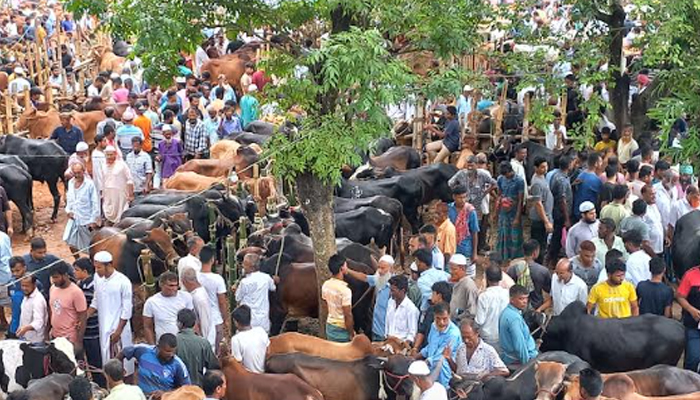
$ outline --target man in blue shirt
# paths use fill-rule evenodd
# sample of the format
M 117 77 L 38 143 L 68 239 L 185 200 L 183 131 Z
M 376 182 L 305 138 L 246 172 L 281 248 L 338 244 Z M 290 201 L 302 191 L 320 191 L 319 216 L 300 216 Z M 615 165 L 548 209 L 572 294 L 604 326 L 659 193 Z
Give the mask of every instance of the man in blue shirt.
M 28 272 L 42 271 L 36 273 L 37 279 L 41 284 L 36 286 L 39 287 L 43 295 L 48 299 L 49 291 L 51 285 L 50 280 L 49 270 L 47 266 L 59 261 L 59 258 L 52 254 L 47 254 L 47 245 L 43 238 L 39 237 L 35 237 L 30 242 L 30 252 L 23 257 Z
M 428 153 L 429 160 L 433 160 L 432 163 L 440 163 L 445 161 L 449 161 L 450 154 L 458 150 L 461 140 L 460 124 L 457 118 L 457 109 L 453 106 L 448 106 L 445 114 L 447 121 L 445 125 L 444 131 L 440 131 L 432 125 L 427 128 L 434 134 L 443 139 L 426 144 L 425 148 Z
M 384 255 L 379 259 L 377 270 L 374 275 L 368 275 L 348 269 L 348 274 L 354 278 L 367 283 L 376 289 L 375 303 L 373 312 L 372 337 L 372 341 L 382 341 L 386 339 L 385 328 L 387 309 L 390 296 L 390 289 L 389 280 L 392 276 L 392 269 L 394 265 L 394 260 L 392 256 L 388 255 Z
M 510 303 L 501 314 L 499 321 L 499 342 L 501 346 L 501 358 L 509 368 L 526 364 L 527 362 L 536 357 L 538 353 L 535 342 L 525 321 L 522 314 L 528 303 L 529 294 L 527 289 L 521 285 L 515 285 L 510 288 Z
M 177 340 L 175 335 L 166 332 L 159 338 L 157 346 L 141 344 L 126 347 L 117 355 L 117 359 L 122 360 L 135 358 L 138 362 L 138 385 L 147 397 L 152 396 L 159 399 L 163 393 L 174 390 L 182 386 L 192 384 L 186 366 L 176 354 L 177 350 Z
M 452 195 L 454 202 L 448 204 L 448 217 L 455 227 L 457 243 L 456 252 L 463 255 L 468 259 L 468 262 L 475 262 L 477 254 L 473 251 L 474 243 L 478 243 L 478 234 L 480 230 L 477 212 L 474 205 L 468 203 L 467 198 L 468 195 L 466 186 L 458 185 L 452 189 Z M 480 204 L 475 206 L 481 206 Z
M 428 224 L 420 228 L 419 233 L 420 234 L 425 237 L 428 249 L 430 249 L 433 257 L 432 262 L 432 267 L 444 271 L 445 269 L 445 259 L 443 254 L 440 250 L 437 245 L 437 230 L 434 225 Z
M 429 332 L 426 346 L 420 352 L 417 356 L 417 359 L 425 359 L 433 369 L 444 356 L 444 353 L 448 353 L 453 360 L 461 343 L 461 334 L 459 329 L 450 319 L 450 313 L 448 304 L 443 302 L 433 306 L 434 320 Z M 452 377 L 452 372 L 448 362 L 443 360 L 440 372 L 437 381 L 445 387 L 449 387 L 449 382 Z
M 431 297 L 433 284 L 440 281 L 448 281 L 450 274 L 432 267 L 432 254 L 430 250 L 426 249 L 418 249 L 413 254 L 420 275 L 417 281 L 418 288 L 420 289 L 422 297 L 422 301 L 419 308 L 424 313 L 428 308 L 428 301 Z
M 61 126 L 57 127 L 51 134 L 50 139 L 55 140 L 60 147 L 69 155 L 74 153 L 78 143 L 84 141 L 82 130 L 72 124 L 72 113 L 65 112 L 60 114 L 60 118 Z
M 588 156 L 587 163 L 587 169 L 580 173 L 573 184 L 574 190 L 574 200 L 572 210 L 578 210 L 580 205 L 585 201 L 589 201 L 595 205 L 598 205 L 598 196 L 603 186 L 603 184 L 596 172 L 602 164 L 602 159 L 599 153 L 592 153 Z M 574 212 L 575 218 L 578 218 L 579 214 Z

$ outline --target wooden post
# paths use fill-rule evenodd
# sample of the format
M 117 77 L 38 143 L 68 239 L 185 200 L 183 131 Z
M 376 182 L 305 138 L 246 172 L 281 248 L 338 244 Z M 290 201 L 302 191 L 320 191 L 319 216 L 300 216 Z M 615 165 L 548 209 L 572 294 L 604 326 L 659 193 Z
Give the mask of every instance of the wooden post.
M 495 124 L 495 132 L 494 138 L 495 142 L 494 144 L 499 142 L 500 137 L 503 133 L 502 123 L 505 110 L 505 106 L 506 98 L 508 87 L 508 82 L 505 78 L 501 95 L 500 95 L 498 103 L 498 107 Z
M 24 103 L 24 107 L 26 110 L 29 106 L 30 107 L 31 102 L 30 95 L 30 90 L 28 89 L 23 92 Z
M 47 83 L 45 94 L 45 98 L 46 102 L 50 105 L 53 105 L 53 88 L 48 84 Z
M 151 253 L 149 249 L 143 249 L 140 254 L 141 264 L 144 276 L 145 284 L 147 293 L 146 298 L 152 297 L 155 293 L 155 281 L 152 270 L 151 263 Z
M 13 109 L 12 104 L 13 103 L 12 98 L 10 95 L 9 90 L 6 89 L 4 92 L 5 107 L 6 127 L 6 134 L 13 134 L 13 121 L 12 114 Z
M 26 63 L 28 66 L 29 72 L 29 76 L 32 81 L 35 81 L 36 77 L 35 76 L 35 71 L 39 70 L 35 66 L 34 60 L 35 60 L 34 52 L 34 48 L 30 42 L 26 42 L 25 49 Z
M 561 98 L 560 105 L 560 111 L 562 116 L 562 120 L 561 124 L 566 127 L 567 111 L 566 113 L 568 99 L 565 91 L 564 94 Z
M 416 112 L 415 116 L 413 120 L 413 146 L 419 153 L 421 157 L 421 165 L 423 158 L 423 132 L 425 120 L 425 100 L 422 94 L 417 96 L 416 103 Z
M 522 141 L 529 141 L 529 119 L 528 121 L 531 105 L 531 98 L 529 93 L 526 93 L 524 97 L 524 115 L 522 131 Z
M 34 56 L 35 54 L 35 59 L 34 61 L 36 66 L 35 71 L 36 69 L 36 82 L 35 82 L 38 86 L 42 86 L 43 84 L 43 70 L 41 64 L 41 46 L 39 46 L 38 42 L 34 42 L 35 49 Z

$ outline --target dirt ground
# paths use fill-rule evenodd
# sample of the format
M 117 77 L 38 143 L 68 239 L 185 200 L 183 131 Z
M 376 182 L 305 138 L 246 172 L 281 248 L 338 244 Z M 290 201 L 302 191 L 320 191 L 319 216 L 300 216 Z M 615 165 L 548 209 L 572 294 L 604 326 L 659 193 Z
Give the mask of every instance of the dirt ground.
M 58 257 L 72 262 L 73 259 L 67 246 L 62 239 L 64 229 L 67 219 L 64 209 L 65 205 L 64 188 L 60 183 L 59 188 L 62 197 L 58 217 L 57 223 L 53 224 L 50 220 L 53 207 L 53 201 L 48 187 L 45 183 L 34 182 L 33 190 L 35 235 L 44 238 L 47 243 L 48 251 Z M 29 252 L 29 240 L 32 239 L 25 234 L 20 233 L 21 227 L 21 216 L 15 205 L 11 203 L 13 214 L 13 227 L 14 233 L 11 238 L 12 242 L 13 255 L 23 255 Z

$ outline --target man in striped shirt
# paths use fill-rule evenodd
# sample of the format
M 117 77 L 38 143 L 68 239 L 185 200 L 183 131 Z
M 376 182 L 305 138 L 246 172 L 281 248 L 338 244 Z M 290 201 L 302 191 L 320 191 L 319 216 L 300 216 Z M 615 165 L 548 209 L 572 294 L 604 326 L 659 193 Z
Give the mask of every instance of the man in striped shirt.
M 190 108 L 187 112 L 187 120 L 184 129 L 184 140 L 185 160 L 205 158 L 208 147 L 207 144 L 207 133 L 204 123 L 202 122 L 196 109 Z

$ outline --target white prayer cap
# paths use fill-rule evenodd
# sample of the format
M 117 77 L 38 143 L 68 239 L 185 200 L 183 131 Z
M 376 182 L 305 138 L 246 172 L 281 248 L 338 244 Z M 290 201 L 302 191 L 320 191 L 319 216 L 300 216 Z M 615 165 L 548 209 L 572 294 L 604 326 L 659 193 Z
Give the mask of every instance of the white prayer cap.
M 80 141 L 76 146 L 76 152 L 87 151 L 89 150 L 89 147 L 87 143 Z
M 430 369 L 425 361 L 419 360 L 420 361 L 415 361 L 411 363 L 408 369 L 408 374 L 415 376 L 430 376 Z
M 167 131 L 171 131 L 173 130 L 171 125 L 167 124 L 165 124 L 161 127 L 161 131 L 163 132 Z
M 18 75 L 23 75 L 24 73 L 24 69 L 21 67 L 15 67 L 14 69 L 14 73 Z
M 96 253 L 94 257 L 94 261 L 96 262 L 105 263 L 111 263 L 113 259 L 111 254 L 109 252 L 105 251 L 101 251 L 97 253 Z
M 250 92 L 254 92 L 258 90 L 258 89 L 257 85 L 253 84 L 251 84 L 250 86 L 249 84 L 248 91 Z
M 379 260 L 380 263 L 383 262 L 387 263 L 391 265 L 394 265 L 395 261 L 393 257 L 391 255 L 385 254 L 387 255 L 383 255 Z
M 414 272 L 418 272 L 419 271 L 416 263 L 414 262 L 412 262 L 409 267 L 410 270 Z
M 450 257 L 449 264 L 453 264 L 461 266 L 465 266 L 467 265 L 467 261 L 465 256 L 461 254 L 457 253 Z
M 126 111 L 122 116 L 122 120 L 125 121 L 132 121 L 134 118 L 134 114 L 130 111 Z
M 109 145 L 105 148 L 104 152 L 106 153 L 111 152 L 116 152 L 116 148 L 114 146 L 110 145 Z
M 466 92 L 473 91 L 473 87 L 472 86 L 467 84 L 463 87 L 463 91 Z
M 186 82 L 186 78 L 181 76 L 179 76 L 175 78 L 175 82 L 179 84 L 185 84 Z
M 117 78 L 120 78 L 120 75 L 115 72 L 114 72 L 110 74 L 110 79 L 113 80 Z

